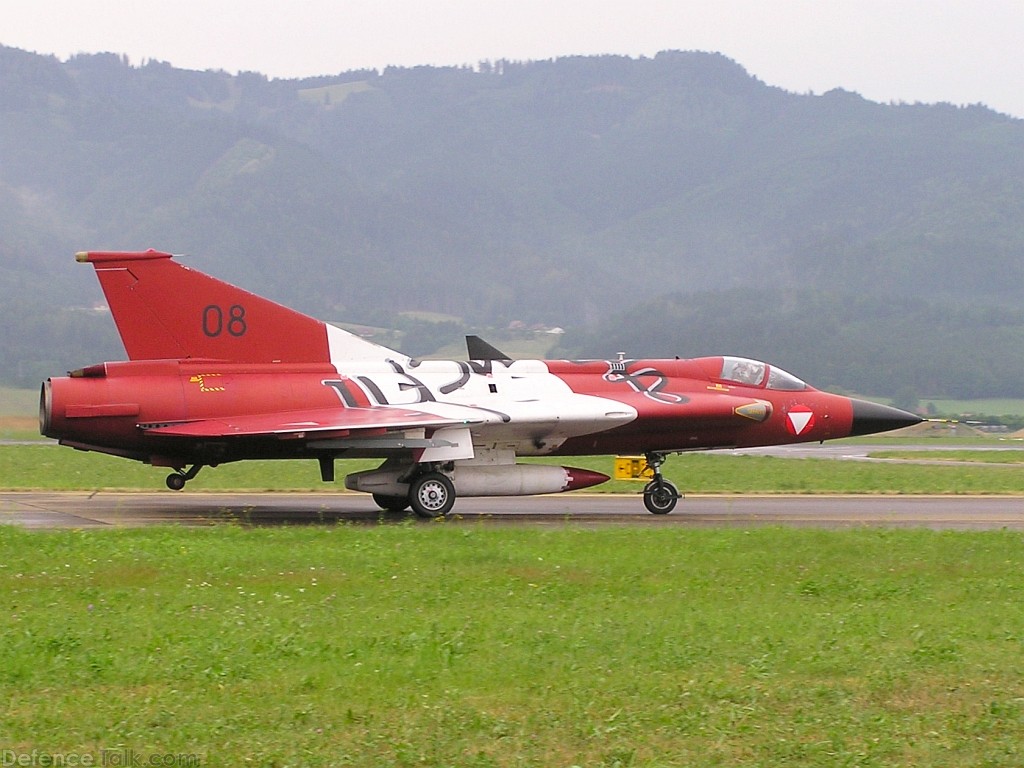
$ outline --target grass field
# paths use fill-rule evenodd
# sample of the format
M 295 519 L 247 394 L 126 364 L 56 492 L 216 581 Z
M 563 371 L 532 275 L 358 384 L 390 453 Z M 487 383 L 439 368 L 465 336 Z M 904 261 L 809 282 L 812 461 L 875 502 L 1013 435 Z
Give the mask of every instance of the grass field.
M 888 458 L 921 461 L 944 461 L 971 462 L 1015 465 L 1024 463 L 1024 450 L 1018 449 L 1004 449 L 1002 450 L 953 450 L 931 451 L 895 450 L 874 451 L 870 455 L 874 458 Z
M 471 527 L 410 521 L 408 525 L 247 528 L 233 526 L 32 532 L 0 526 L 0 756 L 10 764 L 56 765 L 62 755 L 123 766 L 154 758 L 160 765 L 554 767 L 793 766 L 1024 766 L 1024 534 L 881 530 L 734 529 L 528 528 Z M 670 457 L 665 473 L 687 493 L 1024 493 L 1023 451 L 972 451 L 969 444 L 947 457 L 974 463 L 942 466 L 701 454 Z M 0 445 L 0 488 L 161 489 L 166 471 L 107 456 L 44 445 Z M 189 489 L 324 490 L 315 461 L 243 462 L 201 472 Z M 557 460 L 611 474 L 612 458 Z M 378 464 L 367 462 L 338 462 L 338 476 Z M 619 480 L 601 488 L 636 493 L 643 485 Z M 879 440 L 880 454 L 899 447 Z
M 937 412 L 944 414 L 982 414 L 990 416 L 1013 415 L 1024 415 L 1024 400 L 1008 398 L 1004 399 L 989 399 L 955 400 L 925 398 L 921 400 L 921 406 L 934 405 Z
M 13 441 L 45 441 L 39 432 L 38 418 L 22 417 L 0 416 L 0 440 Z
M 244 529 L 235 526 L 35 533 L 0 527 L 0 693 L 0 747 L 12 754 L 100 754 L 103 749 L 131 750 L 136 755 L 196 755 L 203 766 L 764 766 L 1021 765 L 1024 760 L 1024 572 L 1021 534 L 867 530 L 509 529 L 437 525 Z
M 0 386 L 0 417 L 7 416 L 35 417 L 38 408 L 39 398 L 39 389 L 22 389 Z

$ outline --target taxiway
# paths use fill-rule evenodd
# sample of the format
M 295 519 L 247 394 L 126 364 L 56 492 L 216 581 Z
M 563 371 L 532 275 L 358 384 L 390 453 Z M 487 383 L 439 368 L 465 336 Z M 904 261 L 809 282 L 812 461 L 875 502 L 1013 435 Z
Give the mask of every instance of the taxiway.
M 935 529 L 1024 529 L 1024 498 L 1003 496 L 756 496 L 734 495 L 685 497 L 672 515 L 654 516 L 645 511 L 639 495 L 570 494 L 555 496 L 460 499 L 447 524 L 563 525 L 726 526 L 786 525 L 837 528 L 857 526 L 920 527 Z M 32 528 L 84 528 L 170 524 L 201 526 L 220 524 L 254 525 L 394 524 L 410 519 L 408 515 L 381 512 L 366 495 L 341 493 L 296 494 L 288 493 L 108 493 L 0 492 L 0 523 Z

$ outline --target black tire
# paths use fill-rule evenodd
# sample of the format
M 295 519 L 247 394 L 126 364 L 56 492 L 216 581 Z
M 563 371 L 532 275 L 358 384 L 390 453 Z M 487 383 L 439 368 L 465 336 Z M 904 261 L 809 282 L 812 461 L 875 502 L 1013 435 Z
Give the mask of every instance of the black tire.
M 649 483 L 644 490 L 644 503 L 649 512 L 658 515 L 668 514 L 674 510 L 679 498 L 678 489 L 670 482 L 663 480 L 659 481 L 655 480 Z
M 183 489 L 186 483 L 186 479 L 184 475 L 179 473 L 170 473 L 166 479 L 166 484 L 169 489 L 175 491 L 179 491 Z
M 374 501 L 381 509 L 392 512 L 402 512 L 409 508 L 409 501 L 406 497 L 398 496 L 393 496 L 381 494 L 373 494 L 372 497 Z
M 436 518 L 446 516 L 451 510 L 454 505 L 456 497 L 454 486 L 449 478 L 439 472 L 428 472 L 418 477 L 411 483 L 408 502 L 417 516 L 425 518 Z

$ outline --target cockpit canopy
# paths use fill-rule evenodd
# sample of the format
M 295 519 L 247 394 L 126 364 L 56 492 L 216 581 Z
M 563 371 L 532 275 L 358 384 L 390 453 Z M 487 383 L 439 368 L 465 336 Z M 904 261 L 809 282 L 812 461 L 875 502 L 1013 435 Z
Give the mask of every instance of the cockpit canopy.
M 721 381 L 755 387 L 764 387 L 771 390 L 796 391 L 807 389 L 807 384 L 791 374 L 779 368 L 757 361 L 744 358 L 732 357 L 723 357 L 721 371 L 719 377 Z

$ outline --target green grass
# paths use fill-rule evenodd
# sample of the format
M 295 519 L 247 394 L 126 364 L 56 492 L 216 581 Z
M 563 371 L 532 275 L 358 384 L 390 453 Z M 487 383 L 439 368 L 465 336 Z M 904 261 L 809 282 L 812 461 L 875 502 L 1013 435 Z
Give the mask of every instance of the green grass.
M 949 400 L 941 399 L 924 398 L 920 399 L 920 406 L 924 407 L 933 403 L 938 413 L 949 414 L 982 414 L 990 416 L 1011 415 L 1024 415 L 1024 399 L 1015 399 L 1011 398 L 997 399 Z
M 909 444 L 921 444 L 931 446 L 994 446 L 1003 445 L 1010 446 L 1021 445 L 1024 440 L 1003 435 L 998 436 L 979 434 L 960 435 L 940 434 L 917 434 L 892 436 L 880 434 L 875 436 L 852 437 L 830 440 L 829 444 L 844 443 L 854 445 L 868 445 L 905 446 Z
M 38 426 L 33 425 L 32 421 L 20 417 L 14 418 L 8 418 L 0 417 L 0 441 L 33 442 L 44 443 L 48 441 L 38 432 Z
M 0 695 L 0 739 L 6 751 L 98 754 L 102 748 L 123 747 L 140 754 L 197 754 L 209 766 L 563 766 L 1020 765 L 1024 759 L 1024 570 L 1024 537 L 1014 532 L 948 533 L 879 530 L 490 528 L 439 523 L 372 527 L 148 529 L 37 532 L 0 527 Z
M 1024 450 L 1016 449 L 1006 449 L 1004 450 L 953 450 L 931 451 L 894 450 L 886 451 L 873 451 L 868 455 L 872 458 L 900 459 L 922 461 L 949 461 L 1015 465 L 1024 463 Z
M 714 454 L 687 454 L 670 457 L 663 471 L 685 493 L 783 493 L 1024 494 L 1024 472 L 1003 466 L 932 466 L 898 463 L 784 458 Z M 166 470 L 108 456 L 49 445 L 11 446 L 0 446 L 0 488 L 11 490 L 45 489 L 64 490 L 162 489 Z M 321 483 L 316 461 L 250 461 L 204 469 L 187 487 L 192 490 L 213 491 L 239 490 L 316 491 L 343 490 L 340 479 L 346 473 L 378 466 L 378 460 L 338 461 L 336 485 Z M 571 457 L 536 460 L 596 470 L 613 475 L 613 457 Z M 589 491 L 638 493 L 644 484 L 633 481 L 611 481 Z
M 6 387 L 0 387 L 0 440 L 42 440 L 38 428 L 39 391 L 35 389 L 31 390 Z
M 23 389 L 0 386 L 0 416 L 14 416 L 35 417 L 39 407 L 39 389 Z

